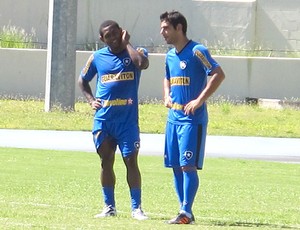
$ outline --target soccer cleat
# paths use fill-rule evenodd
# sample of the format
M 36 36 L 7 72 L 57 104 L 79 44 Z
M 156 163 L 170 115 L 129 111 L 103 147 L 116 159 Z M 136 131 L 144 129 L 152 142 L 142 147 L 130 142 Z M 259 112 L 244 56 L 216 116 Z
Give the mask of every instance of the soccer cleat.
M 141 220 L 145 220 L 149 218 L 145 215 L 145 214 L 141 208 L 137 208 L 138 209 L 134 209 L 132 212 L 132 216 L 134 219 Z
M 169 224 L 194 224 L 195 220 L 194 216 L 192 214 L 191 218 L 189 217 L 184 213 L 179 213 L 178 216 L 166 222 Z
M 117 211 L 116 211 L 115 207 L 114 207 L 111 205 L 107 206 L 105 206 L 101 213 L 95 215 L 94 217 L 97 218 L 102 218 L 106 217 L 115 216 L 117 215 Z

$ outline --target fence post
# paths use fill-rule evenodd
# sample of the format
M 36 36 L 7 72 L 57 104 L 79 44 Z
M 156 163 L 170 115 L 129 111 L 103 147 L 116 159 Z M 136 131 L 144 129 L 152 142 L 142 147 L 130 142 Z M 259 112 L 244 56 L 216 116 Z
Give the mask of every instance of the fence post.
M 49 0 L 48 38 L 46 79 L 45 100 L 45 111 L 49 113 L 54 106 L 59 107 L 64 110 L 74 110 L 75 98 L 75 86 L 76 52 L 77 21 L 77 0 Z

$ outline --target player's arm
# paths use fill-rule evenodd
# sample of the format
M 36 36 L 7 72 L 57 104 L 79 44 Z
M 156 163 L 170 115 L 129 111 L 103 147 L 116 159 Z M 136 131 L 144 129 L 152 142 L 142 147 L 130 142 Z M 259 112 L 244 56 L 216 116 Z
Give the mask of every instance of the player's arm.
M 94 98 L 89 82 L 87 80 L 83 79 L 81 75 L 80 75 L 78 79 L 78 83 L 79 87 L 81 90 L 86 99 L 93 109 L 97 109 L 101 107 L 100 100 Z
M 191 113 L 192 114 L 194 114 L 195 110 L 199 108 L 217 89 L 225 78 L 225 75 L 221 67 L 219 66 L 215 68 L 210 74 L 211 77 L 207 84 L 207 85 L 204 89 L 196 99 L 191 101 L 185 106 L 184 110 L 187 115 Z
M 207 85 L 200 95 L 199 98 L 201 104 L 209 98 L 218 88 L 222 82 L 225 78 L 225 75 L 221 67 L 219 66 L 215 68 L 210 74 L 211 77 L 207 84 Z
M 78 79 L 78 85 L 86 99 L 93 109 L 97 109 L 101 107 L 100 100 L 95 99 L 94 95 L 93 94 L 89 83 L 93 78 L 96 74 L 96 69 L 93 63 L 94 58 L 94 54 L 92 54 L 87 61 L 85 66 L 82 70 Z
M 172 107 L 172 104 L 170 96 L 170 81 L 166 78 L 164 78 L 164 86 L 163 84 L 164 88 L 163 86 L 164 90 L 164 103 L 165 107 L 170 108 Z
M 149 61 L 147 56 L 146 56 L 141 52 L 138 51 L 133 47 L 129 41 L 130 37 L 129 33 L 125 30 L 123 30 L 122 33 L 123 33 L 122 37 L 122 41 L 126 48 L 128 52 L 131 59 L 136 67 L 141 70 L 143 69 L 147 69 L 149 65 Z

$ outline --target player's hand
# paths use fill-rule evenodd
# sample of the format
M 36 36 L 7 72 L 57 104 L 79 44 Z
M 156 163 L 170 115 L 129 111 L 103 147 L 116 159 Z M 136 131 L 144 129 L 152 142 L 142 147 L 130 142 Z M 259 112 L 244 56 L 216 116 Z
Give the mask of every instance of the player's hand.
M 170 96 L 166 97 L 165 96 L 164 102 L 164 106 L 168 108 L 172 108 L 172 104 Z
M 92 108 L 92 109 L 96 110 L 102 107 L 101 102 L 101 100 L 100 99 L 97 99 L 93 100 L 90 104 Z
M 122 31 L 122 42 L 125 46 L 129 43 L 130 35 L 128 32 L 129 31 L 123 30 Z
M 194 115 L 195 111 L 200 107 L 202 103 L 201 103 L 197 100 L 193 100 L 191 101 L 185 105 L 184 110 L 185 115 L 190 115 L 190 114 Z

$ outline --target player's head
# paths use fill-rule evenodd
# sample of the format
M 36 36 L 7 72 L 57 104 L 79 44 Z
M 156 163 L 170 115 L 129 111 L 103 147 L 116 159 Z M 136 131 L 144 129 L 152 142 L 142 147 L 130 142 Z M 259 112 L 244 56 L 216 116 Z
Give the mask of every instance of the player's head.
M 112 51 L 118 52 L 122 45 L 122 29 L 118 24 L 118 23 L 112 20 L 106 20 L 101 24 L 99 29 L 100 39 L 103 42 L 108 46 L 109 46 Z
M 170 24 L 174 29 L 177 29 L 177 26 L 180 25 L 181 25 L 181 29 L 184 35 L 186 36 L 187 28 L 187 21 L 185 17 L 180 12 L 176 11 L 172 10 L 174 11 L 166 12 L 162 13 L 160 16 L 160 21 L 163 22 Z
M 103 22 L 102 22 L 100 26 L 99 31 L 100 36 L 103 36 L 104 32 L 103 30 L 107 27 L 113 26 L 112 27 L 120 28 L 118 23 L 115 21 L 111 20 L 107 20 Z

